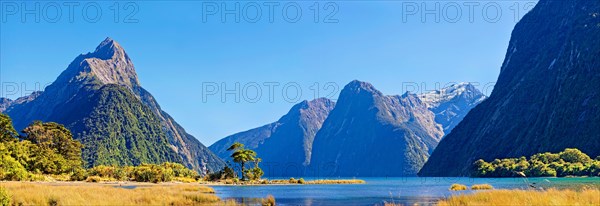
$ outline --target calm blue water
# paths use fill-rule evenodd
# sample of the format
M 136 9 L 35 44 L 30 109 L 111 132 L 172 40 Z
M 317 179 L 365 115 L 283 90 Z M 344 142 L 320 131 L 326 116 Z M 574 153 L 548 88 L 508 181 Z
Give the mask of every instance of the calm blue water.
M 361 185 L 277 185 L 255 186 L 213 186 L 218 196 L 224 199 L 235 199 L 239 202 L 251 204 L 256 202 L 256 198 L 262 198 L 273 194 L 278 205 L 324 205 L 328 206 L 371 205 L 381 205 L 385 202 L 391 202 L 406 205 L 412 205 L 416 203 L 420 205 L 432 204 L 441 199 L 456 194 L 472 193 L 472 191 L 453 192 L 448 190 L 449 186 L 454 183 L 464 184 L 468 186 L 485 183 L 493 185 L 496 189 L 525 189 L 533 186 L 537 188 L 548 188 L 552 187 L 563 188 L 567 187 L 578 188 L 585 186 L 600 187 L 600 178 L 531 178 L 527 179 L 517 178 L 430 178 L 409 177 L 405 178 L 361 178 L 368 183 Z

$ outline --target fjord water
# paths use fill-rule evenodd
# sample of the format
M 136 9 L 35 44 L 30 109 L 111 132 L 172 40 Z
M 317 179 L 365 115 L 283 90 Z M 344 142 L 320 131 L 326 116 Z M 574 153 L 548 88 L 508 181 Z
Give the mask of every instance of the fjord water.
M 450 184 L 457 183 L 469 186 L 476 184 L 491 184 L 497 189 L 525 189 L 566 188 L 600 187 L 600 178 L 491 178 L 439 177 L 435 178 L 406 177 L 402 178 L 361 178 L 368 183 L 360 185 L 277 185 L 243 186 L 213 186 L 218 196 L 223 199 L 234 199 L 240 202 L 251 203 L 255 202 L 257 198 L 262 198 L 272 194 L 279 205 L 328 205 L 336 206 L 357 205 L 381 205 L 385 202 L 407 205 L 417 204 L 422 205 L 434 204 L 438 200 L 457 194 L 468 194 L 474 191 L 449 191 Z

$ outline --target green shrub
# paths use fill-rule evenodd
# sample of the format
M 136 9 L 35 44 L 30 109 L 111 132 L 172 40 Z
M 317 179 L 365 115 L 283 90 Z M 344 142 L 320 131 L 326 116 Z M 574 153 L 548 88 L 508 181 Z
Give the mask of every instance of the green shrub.
M 30 174 L 28 178 L 28 180 L 33 181 L 49 181 L 50 179 L 45 176 L 46 175 L 40 174 Z
M 467 186 L 466 185 L 458 184 L 453 184 L 450 186 L 450 190 L 453 191 L 458 191 L 467 190 Z
M 305 180 L 302 178 L 301 178 L 296 182 L 299 184 L 305 184 Z
M 247 171 L 246 177 L 250 180 L 257 180 L 261 179 L 261 178 L 264 174 L 263 170 L 260 168 L 256 167 L 248 170 Z
M 11 205 L 12 200 L 12 196 L 11 195 L 6 188 L 2 187 L 0 187 L 0 205 L 3 206 L 7 206 Z
M 95 183 L 101 182 L 103 181 L 102 177 L 98 176 L 89 176 L 86 180 L 86 182 L 90 182 Z
M 71 173 L 70 178 L 71 181 L 81 181 L 86 180 L 88 175 L 86 170 L 82 169 L 76 169 Z
M 221 170 L 217 172 L 211 173 L 209 173 L 205 178 L 205 180 L 210 181 L 224 180 L 228 179 L 232 179 L 235 177 L 235 173 L 233 169 L 231 167 L 227 166 L 226 166 Z
M 292 177 L 292 178 L 289 179 L 289 183 L 292 184 L 296 184 L 297 182 L 297 180 L 296 179 Z
M 28 171 L 16 160 L 10 156 L 6 155 L 4 155 L 0 157 L 0 180 L 5 180 L 16 181 L 27 180 L 29 175 Z

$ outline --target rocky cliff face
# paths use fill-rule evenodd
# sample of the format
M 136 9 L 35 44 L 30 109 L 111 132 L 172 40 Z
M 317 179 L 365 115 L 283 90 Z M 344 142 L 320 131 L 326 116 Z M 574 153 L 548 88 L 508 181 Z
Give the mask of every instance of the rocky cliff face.
M 12 100 L 11 100 L 7 98 L 0 98 L 0 112 L 4 112 L 12 103 Z
M 435 115 L 435 121 L 439 124 L 441 124 L 446 135 L 450 133 L 455 126 L 465 117 L 470 110 L 486 99 L 486 96 L 482 93 L 473 85 L 469 83 L 459 83 L 437 90 L 419 95 L 419 97 Z
M 245 144 L 247 148 L 255 150 L 263 161 L 262 166 L 267 176 L 298 176 L 303 174 L 305 168 L 310 162 L 312 151 L 312 146 L 316 133 L 321 127 L 326 118 L 335 105 L 333 101 L 323 98 L 310 101 L 304 101 L 292 107 L 289 112 L 276 122 L 257 128 L 229 136 L 208 147 L 223 159 L 229 159 L 230 152 L 225 150 L 235 142 L 239 142 Z
M 370 84 L 365 82 L 354 81 L 343 88 L 336 106 L 332 111 L 315 137 L 311 166 L 317 176 L 414 176 L 425 162 L 443 135 L 442 127 L 434 121 L 434 115 L 428 108 L 416 95 L 410 94 L 399 96 L 385 96 Z
M 162 111 L 152 95 L 142 88 L 137 77 L 133 63 L 120 45 L 108 37 L 93 52 L 79 55 L 57 79 L 41 93 L 37 93 L 34 97 L 8 107 L 5 112 L 13 117 L 16 129 L 22 129 L 34 120 L 51 121 L 63 124 L 73 131 L 76 138 L 87 144 L 84 150 L 84 155 L 88 155 L 88 162 L 90 166 L 101 164 L 135 164 L 143 162 L 157 163 L 167 161 L 174 161 L 181 162 L 201 172 L 218 169 L 225 165 L 222 161 L 193 137 L 185 132 L 168 114 Z
M 490 97 L 472 110 L 454 130 L 443 139 L 427 163 L 420 172 L 420 176 L 457 176 L 468 175 L 472 163 L 478 159 L 489 161 L 500 158 L 528 156 L 542 152 L 558 152 L 568 148 L 577 148 L 591 156 L 600 156 L 600 89 L 600 60 L 600 5 L 600 1 L 578 0 L 562 1 L 540 0 L 536 7 L 515 26 L 505 59 L 496 85 Z

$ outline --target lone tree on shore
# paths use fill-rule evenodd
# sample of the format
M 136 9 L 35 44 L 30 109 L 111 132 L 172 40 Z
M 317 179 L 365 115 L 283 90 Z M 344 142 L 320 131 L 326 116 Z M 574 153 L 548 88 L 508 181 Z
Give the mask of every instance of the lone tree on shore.
M 245 180 L 246 169 L 245 168 L 246 163 L 251 162 L 253 162 L 257 160 L 257 155 L 255 151 L 248 149 L 246 149 L 244 145 L 238 142 L 236 142 L 228 148 L 227 151 L 233 151 L 231 157 L 233 161 L 241 165 L 241 174 L 242 180 Z

